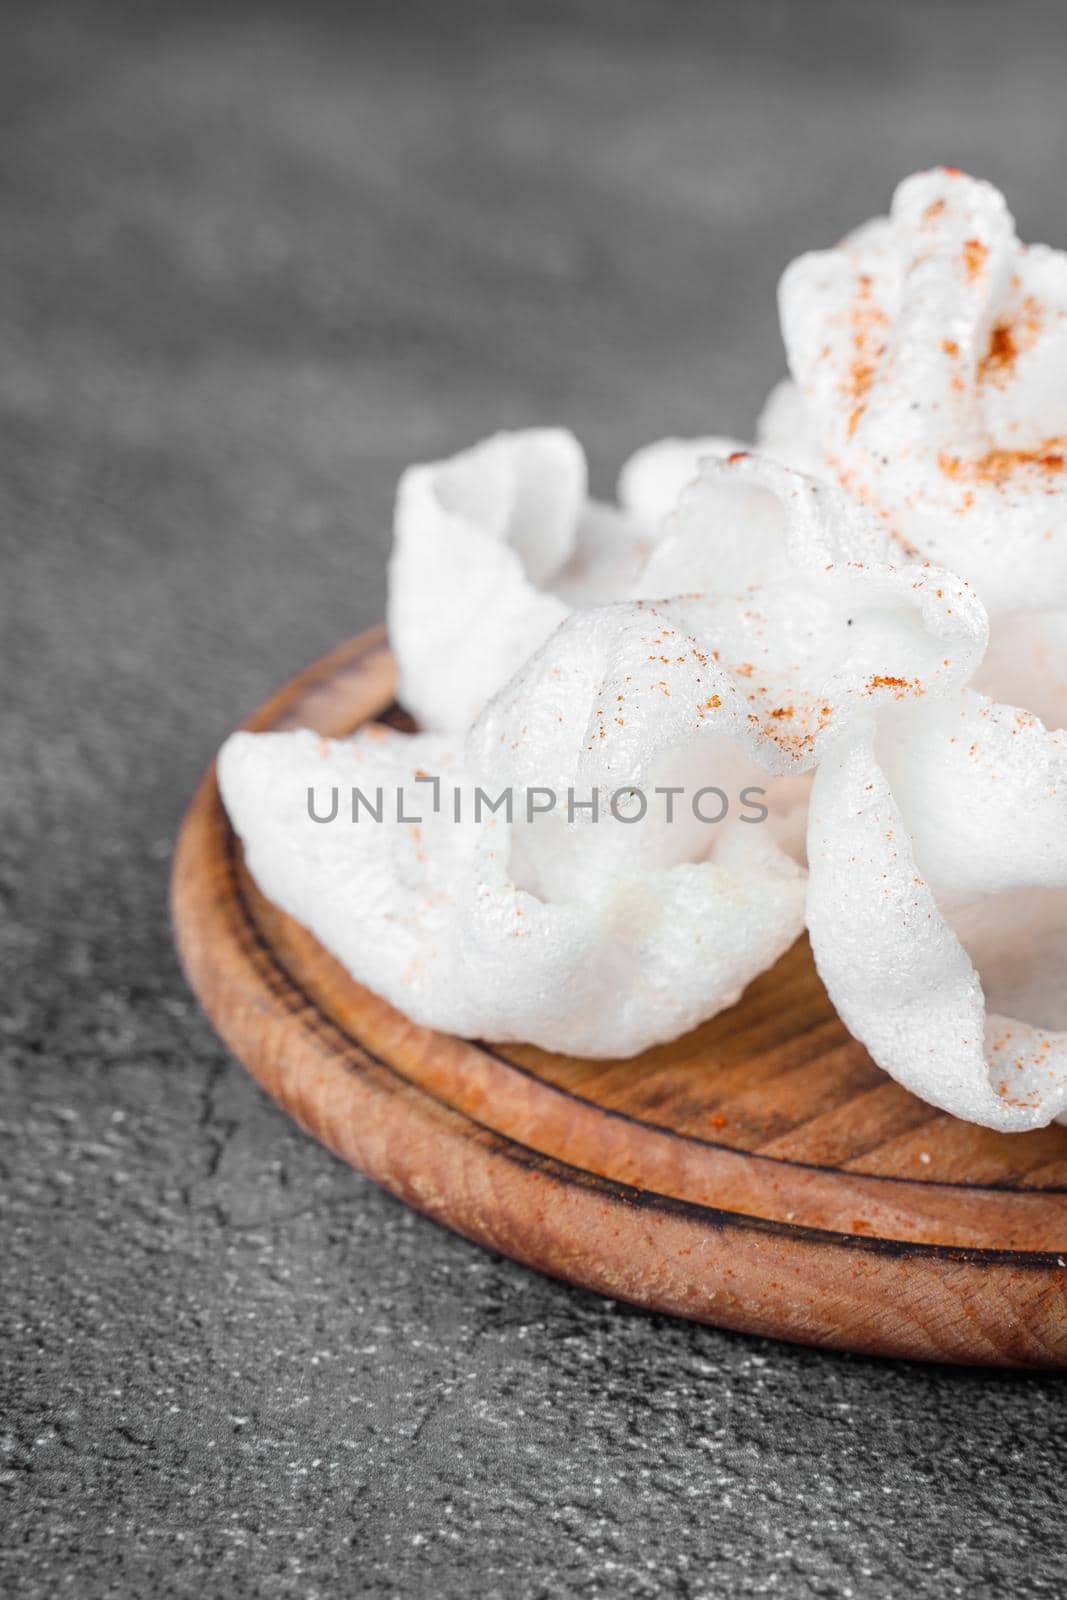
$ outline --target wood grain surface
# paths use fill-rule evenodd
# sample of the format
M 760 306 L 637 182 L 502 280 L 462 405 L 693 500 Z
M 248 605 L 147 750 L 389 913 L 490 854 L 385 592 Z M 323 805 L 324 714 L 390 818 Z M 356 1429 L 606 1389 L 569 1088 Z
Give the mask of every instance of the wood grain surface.
M 250 1071 L 300 1124 L 399 1198 L 481 1244 L 596 1292 L 723 1326 L 866 1353 L 1010 1366 L 1067 1367 L 1067 1127 L 1002 1136 L 939 1113 L 885 1077 L 837 1019 L 801 942 L 725 1013 L 681 1039 L 630 1061 L 593 1061 L 451 1038 L 417 1026 L 350 978 L 308 933 L 258 895 L 222 808 L 213 769 L 207 773 L 186 817 L 173 868 L 173 919 L 185 971 L 215 1026 Z M 381 629 L 346 643 L 286 685 L 245 725 L 256 730 L 303 726 L 337 737 L 372 719 L 397 720 L 393 665 Z

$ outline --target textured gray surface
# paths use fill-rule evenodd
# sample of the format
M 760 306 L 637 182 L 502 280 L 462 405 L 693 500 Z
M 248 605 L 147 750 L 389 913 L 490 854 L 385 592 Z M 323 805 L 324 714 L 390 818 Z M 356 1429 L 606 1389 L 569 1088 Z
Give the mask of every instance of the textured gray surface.
M 0 1136 L 4 1183 L 0 1575 L 14 1595 L 1061 1595 L 1067 1587 L 1062 1531 L 1064 1393 L 1060 1382 L 841 1359 L 647 1317 L 566 1289 L 478 1252 L 387 1199 L 293 1130 L 228 1059 L 188 997 L 172 956 L 165 907 L 169 846 L 199 769 L 232 723 L 290 671 L 381 613 L 390 494 L 397 469 L 511 422 L 561 419 L 587 439 L 601 489 L 627 450 L 660 432 L 747 428 L 780 363 L 772 294 L 783 261 L 883 205 L 897 176 L 938 159 L 972 167 L 1005 184 L 1027 235 L 1066 239 L 1067 13 L 1033 7 L 655 6 L 252 11 L 40 5 L 0 16 L 3 658 L 0 872 L 3 993 Z

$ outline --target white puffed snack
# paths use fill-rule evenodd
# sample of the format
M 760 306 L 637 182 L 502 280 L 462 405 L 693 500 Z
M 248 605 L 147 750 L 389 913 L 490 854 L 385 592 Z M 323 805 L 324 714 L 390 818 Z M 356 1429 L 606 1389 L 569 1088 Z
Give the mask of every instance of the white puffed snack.
M 879 514 L 907 549 L 941 563 L 972 583 L 991 613 L 1067 605 L 1067 254 L 1041 246 L 1022 246 L 1000 192 L 953 170 L 943 169 L 911 176 L 896 190 L 890 217 L 869 221 L 832 250 L 805 255 L 788 267 L 780 285 L 781 320 L 789 360 L 825 470 Z
M 400 698 L 425 730 L 465 732 L 483 705 L 574 608 L 631 594 L 634 580 L 667 512 L 705 454 L 728 454 L 737 444 L 727 439 L 667 440 L 639 451 L 621 470 L 618 508 L 588 498 L 585 454 L 572 434 L 563 429 L 533 429 L 496 435 L 446 461 L 413 466 L 404 473 L 398 488 L 389 576 L 388 628 L 400 676 Z
M 375 728 L 344 741 L 324 741 L 308 731 L 232 735 L 219 755 L 219 781 L 227 810 L 244 843 L 247 865 L 264 895 L 305 925 L 350 972 L 417 1022 L 469 1037 L 527 1041 L 572 1054 L 625 1057 L 678 1035 L 737 999 L 746 983 L 786 949 L 803 927 L 803 872 L 763 828 L 735 822 L 703 828 L 703 859 L 658 865 L 653 856 L 572 858 L 573 870 L 546 889 L 544 878 L 550 863 L 539 826 L 524 823 L 524 796 L 515 794 L 515 821 L 487 808 L 474 818 L 475 784 L 451 739 Z M 381 788 L 383 822 L 349 821 L 352 785 L 374 804 Z M 305 797 L 313 785 L 319 816 L 329 816 L 336 790 L 339 815 L 331 822 L 312 822 Z M 418 823 L 396 821 L 395 796 L 400 789 L 406 816 L 420 815 Z
M 496 436 L 447 461 L 408 468 L 398 486 L 389 580 L 388 629 L 399 670 L 401 698 L 424 728 L 440 731 L 466 728 L 486 698 L 517 669 L 568 612 L 569 607 L 545 587 L 575 554 L 586 497 L 586 462 L 579 443 L 565 430 L 545 429 Z
M 998 1130 L 1017 1131 L 1067 1119 L 1067 320 L 1067 254 L 1019 242 L 1001 194 L 951 168 L 907 178 L 885 216 L 789 266 L 778 293 L 791 376 L 771 393 L 757 427 L 758 454 L 725 437 L 666 438 L 637 452 L 622 469 L 614 506 L 590 499 L 584 451 L 563 428 L 501 433 L 447 460 L 409 468 L 397 489 L 388 618 L 402 701 L 423 730 L 413 735 L 375 724 L 342 741 L 305 731 L 232 735 L 218 756 L 219 789 L 256 883 L 363 983 L 422 1025 L 493 1041 L 521 1041 L 579 1056 L 626 1057 L 678 1036 L 727 1006 L 808 927 L 817 965 L 840 1016 L 881 1067 L 936 1107 Z
M 725 460 L 707 459 L 670 517 L 637 582 L 638 594 L 676 596 L 670 612 L 710 656 L 713 669 L 745 703 L 751 751 L 767 771 L 808 771 L 857 714 L 880 704 L 947 693 L 967 682 L 985 650 L 988 619 L 969 586 L 931 564 L 902 562 L 878 519 L 840 490 L 763 457 L 737 451 Z M 646 713 L 651 739 L 668 710 L 654 695 Z M 672 650 L 664 648 L 665 687 L 669 689 Z M 669 704 L 672 719 L 689 710 L 684 700 Z M 627 722 L 632 742 L 644 737 Z M 698 720 L 706 726 L 709 712 L 701 706 Z
M 706 592 L 583 609 L 571 615 L 485 708 L 466 739 L 371 728 L 348 741 L 321 741 L 308 732 L 233 736 L 219 756 L 219 784 L 262 892 L 308 927 L 355 976 L 420 1022 L 462 1034 L 527 1041 L 576 1054 L 628 1056 L 686 1030 L 736 1000 L 747 983 L 790 945 L 802 926 L 803 871 L 789 852 L 805 797 L 793 782 L 870 707 L 946 692 L 968 676 L 984 643 L 985 615 L 968 590 L 928 565 L 895 568 L 885 561 L 885 531 L 840 491 L 739 451 L 726 462 L 707 459 L 662 535 L 662 575 L 677 582 L 690 569 Z M 382 821 L 349 821 L 352 786 L 378 800 Z M 513 813 L 474 808 L 478 792 L 494 801 L 504 787 L 512 793 Z M 431 808 L 428 780 L 438 778 L 439 809 Z M 313 822 L 305 799 L 310 788 L 320 797 Z
M 740 442 L 720 435 L 692 438 L 666 438 L 637 450 L 622 467 L 618 482 L 619 503 L 647 526 L 657 530 L 664 516 L 674 509 L 681 494 L 697 475 L 701 463 L 706 457 L 725 458 L 745 448 Z
M 468 763 L 478 777 L 489 773 L 511 784 L 600 793 L 601 805 L 631 782 L 657 794 L 674 784 L 693 794 L 705 783 L 741 795 L 750 784 L 767 787 L 768 830 L 789 852 L 802 857 L 806 798 L 805 779 L 825 751 L 875 706 L 950 693 L 968 680 L 983 652 L 987 625 L 982 607 L 965 585 L 927 564 L 894 567 L 886 560 L 888 540 L 879 523 L 838 489 L 740 450 L 724 461 L 707 458 L 667 524 L 638 584 L 674 597 L 588 609 L 569 619 L 483 711 L 467 741 Z M 651 851 L 657 863 L 684 858 L 700 830 L 684 804 L 667 830 L 562 829 L 557 817 L 543 826 L 538 845 L 551 861 L 552 881 L 564 881 L 578 858 L 632 860 Z M 697 592 L 679 593 L 687 576 Z
M 1067 734 L 1049 730 L 1031 713 L 968 690 L 946 701 L 883 712 L 828 758 L 815 777 L 809 821 L 809 929 L 818 970 L 842 1019 L 878 1064 L 916 1094 L 956 1116 L 1009 1132 L 1043 1125 L 1067 1109 L 1067 997 L 1063 957 L 1067 928 Z

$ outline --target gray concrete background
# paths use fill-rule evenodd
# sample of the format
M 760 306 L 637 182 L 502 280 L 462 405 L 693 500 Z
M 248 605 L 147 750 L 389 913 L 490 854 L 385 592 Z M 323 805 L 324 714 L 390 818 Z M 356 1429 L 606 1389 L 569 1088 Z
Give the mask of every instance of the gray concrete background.
M 973 168 L 1005 186 L 1027 236 L 1067 241 L 1067 11 L 1030 5 L 623 5 L 126 8 L 44 3 L 0 15 L 0 366 L 3 659 L 0 873 L 3 1249 L 0 1587 L 20 1596 L 1062 1595 L 1067 1587 L 1063 1542 L 1064 1392 L 1059 1380 L 916 1368 L 829 1356 L 648 1317 L 551 1283 L 476 1250 L 386 1198 L 295 1131 L 226 1056 L 183 988 L 165 918 L 168 852 L 196 775 L 231 725 L 292 670 L 382 613 L 391 491 L 398 470 L 507 424 L 562 420 L 585 438 L 602 491 L 627 451 L 658 433 L 746 429 L 782 364 L 772 296 L 784 261 L 883 207 L 898 176 L 939 160 Z

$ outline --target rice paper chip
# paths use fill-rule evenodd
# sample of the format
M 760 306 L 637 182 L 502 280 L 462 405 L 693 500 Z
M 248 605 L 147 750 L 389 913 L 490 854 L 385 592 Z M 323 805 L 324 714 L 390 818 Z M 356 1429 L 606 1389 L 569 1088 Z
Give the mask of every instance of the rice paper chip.
M 697 476 L 702 459 L 726 456 L 742 448 L 726 438 L 667 439 L 640 449 L 621 470 L 618 507 L 588 498 L 586 460 L 578 442 L 566 430 L 538 429 L 497 435 L 446 461 L 409 468 L 399 483 L 389 581 L 388 629 L 399 671 L 399 697 L 425 730 L 464 732 L 484 705 L 571 611 L 629 596 L 640 588 L 639 577 L 683 488 Z
M 747 726 L 732 729 L 766 771 L 809 771 L 856 714 L 876 706 L 951 692 L 969 679 L 985 649 L 988 620 L 969 586 L 928 563 L 893 563 L 891 542 L 880 522 L 840 490 L 760 456 L 737 451 L 725 460 L 706 459 L 646 561 L 637 591 L 675 597 L 609 613 L 587 635 L 614 631 L 591 712 L 600 720 L 599 748 L 632 752 L 671 728 L 670 741 L 683 743 L 677 724 L 686 720 L 689 733 L 706 733 L 739 711 Z M 532 743 L 555 737 L 543 710 L 554 698 L 537 691 L 535 705 L 506 713 Z
M 790 378 L 778 383 L 768 396 L 758 420 L 756 432 L 756 447 L 760 453 L 780 463 L 811 475 L 819 475 L 822 468 L 821 453 L 811 414 L 806 406 L 801 391 Z
M 621 506 L 653 528 L 659 529 L 664 519 L 675 510 L 684 493 L 698 477 L 704 460 L 722 460 L 754 453 L 802 472 L 817 475 L 821 466 L 818 444 L 801 392 L 791 380 L 783 380 L 768 395 L 757 425 L 754 445 L 726 436 L 668 437 L 637 450 L 624 465 L 618 481 L 618 499 Z
M 699 607 L 690 600 L 597 607 L 571 617 L 485 709 L 472 728 L 466 742 L 467 764 L 478 781 L 495 781 L 525 792 L 544 788 L 558 800 L 536 823 L 533 845 L 518 841 L 542 884 L 563 883 L 575 870 L 580 880 L 592 874 L 628 871 L 635 861 L 664 866 L 693 858 L 709 849 L 709 826 L 701 817 L 722 810 L 722 800 L 693 806 L 693 798 L 704 788 L 720 790 L 740 823 L 743 790 L 756 785 L 762 802 L 768 775 L 752 755 L 759 741 L 746 700 L 701 637 Z M 648 809 L 633 821 L 644 799 Z
M 620 474 L 618 485 L 619 504 L 650 527 L 658 529 L 663 520 L 675 507 L 682 493 L 697 476 L 705 458 L 724 459 L 747 447 L 735 439 L 719 436 L 705 436 L 692 438 L 669 437 L 639 449 L 626 462 Z
M 826 471 L 878 513 L 905 548 L 947 566 L 972 583 L 992 613 L 1067 605 L 1067 255 L 1043 246 L 1022 246 L 1000 192 L 949 168 L 909 177 L 896 191 L 890 216 L 867 223 L 831 250 L 804 255 L 786 270 L 780 288 L 781 319 L 789 360 Z
M 565 825 L 558 806 L 535 829 L 538 880 L 551 888 L 574 871 L 617 870 L 636 858 L 662 865 L 689 858 L 703 830 L 684 799 L 667 828 L 605 817 L 613 801 L 634 788 L 647 800 L 676 788 L 690 797 L 708 785 L 744 804 L 745 792 L 758 789 L 769 810 L 768 829 L 784 849 L 800 856 L 796 835 L 806 802 L 805 774 L 870 709 L 951 692 L 971 674 L 986 642 L 985 613 L 967 587 L 929 565 L 897 568 L 885 561 L 887 535 L 874 519 L 835 488 L 742 452 L 723 462 L 706 459 L 650 559 L 670 593 L 684 573 L 707 590 L 586 610 L 568 619 L 482 712 L 467 739 L 467 762 L 478 779 L 490 775 L 516 786 L 547 786 L 558 798 L 572 793 L 584 802 L 573 821 L 584 823 L 591 795 L 598 799 L 600 825 L 593 829 Z
M 244 842 L 246 865 L 263 894 L 309 929 L 367 985 L 385 994 L 401 973 L 423 974 L 421 981 L 432 988 L 444 962 L 455 922 L 455 883 L 475 844 L 472 819 L 454 820 L 449 797 L 463 774 L 453 742 L 441 735 L 406 735 L 376 724 L 347 740 L 326 740 L 309 730 L 231 735 L 218 754 L 217 773 L 222 799 L 234 828 Z M 436 814 L 421 801 L 433 788 L 416 780 L 420 772 L 438 779 L 445 802 Z M 403 794 L 403 815 L 419 815 L 419 822 L 397 822 L 397 789 Z M 354 965 L 347 959 L 357 944 L 360 952 Z
M 447 461 L 408 468 L 398 486 L 389 581 L 388 628 L 399 671 L 400 695 L 422 726 L 436 731 L 466 727 L 488 695 L 507 678 L 567 614 L 569 606 L 542 588 L 574 556 L 586 493 L 586 463 L 578 442 L 564 430 L 533 430 L 515 434 L 501 434 Z
M 499 434 L 447 460 L 408 468 L 398 486 L 389 577 L 388 628 L 399 671 L 399 697 L 421 726 L 428 731 L 465 731 L 484 704 L 572 610 L 628 595 L 683 482 L 693 475 L 704 447 L 732 448 L 732 441 L 666 441 L 640 452 L 623 471 L 621 508 L 588 498 L 586 458 L 577 440 L 564 429 L 533 429 Z
M 804 778 L 828 743 L 844 736 L 859 711 L 942 689 L 971 667 L 984 639 L 984 614 L 967 591 L 928 567 L 896 568 L 882 560 L 885 533 L 839 492 L 743 454 L 727 463 L 706 460 L 681 514 L 686 537 L 703 527 L 710 544 L 740 524 L 730 496 L 754 497 L 767 534 L 759 550 L 745 536 L 741 556 L 709 569 L 709 591 L 658 601 L 640 599 L 574 611 L 482 711 L 463 746 L 457 736 L 369 728 L 348 741 L 325 741 L 308 732 L 233 736 L 219 756 L 220 786 L 252 873 L 264 894 L 308 927 L 354 976 L 420 1022 L 464 1035 L 525 1041 L 578 1054 L 626 1056 L 677 1035 L 737 1000 L 747 982 L 788 948 L 803 925 L 804 873 L 790 851 L 806 801 Z M 640 785 L 651 790 L 652 816 L 632 816 Z
M 352 974 L 419 1023 L 470 1037 L 523 1041 L 582 1055 L 628 1056 L 679 1034 L 737 999 L 746 983 L 787 948 L 803 926 L 803 874 L 761 829 L 735 827 L 718 834 L 710 857 L 663 867 L 637 859 L 616 870 L 572 874 L 549 898 L 530 889 L 514 858 L 514 825 L 502 811 L 473 815 L 474 784 L 455 742 L 442 736 L 407 736 L 388 729 L 368 729 L 345 741 L 324 741 L 308 731 L 233 735 L 220 754 L 218 772 L 224 803 L 244 845 L 249 870 L 266 896 L 307 927 Z M 348 820 L 348 797 L 354 781 L 373 799 L 380 787 L 387 802 L 380 825 Z M 331 822 L 314 823 L 307 813 L 307 786 L 315 789 L 319 815 L 329 816 L 333 790 L 339 794 L 339 815 Z M 420 822 L 397 820 L 389 804 L 399 787 L 405 795 L 404 817 L 422 813 Z M 438 778 L 439 811 L 432 810 L 433 785 L 420 779 Z
M 1049 731 L 1029 712 L 968 691 L 943 703 L 912 707 L 874 717 L 828 757 L 815 777 L 808 828 L 808 924 L 816 964 L 838 1013 L 880 1066 L 917 1095 L 953 1114 L 1007 1132 L 1043 1126 L 1067 1109 L 1067 989 L 1063 973 L 1067 941 L 1067 734 Z

